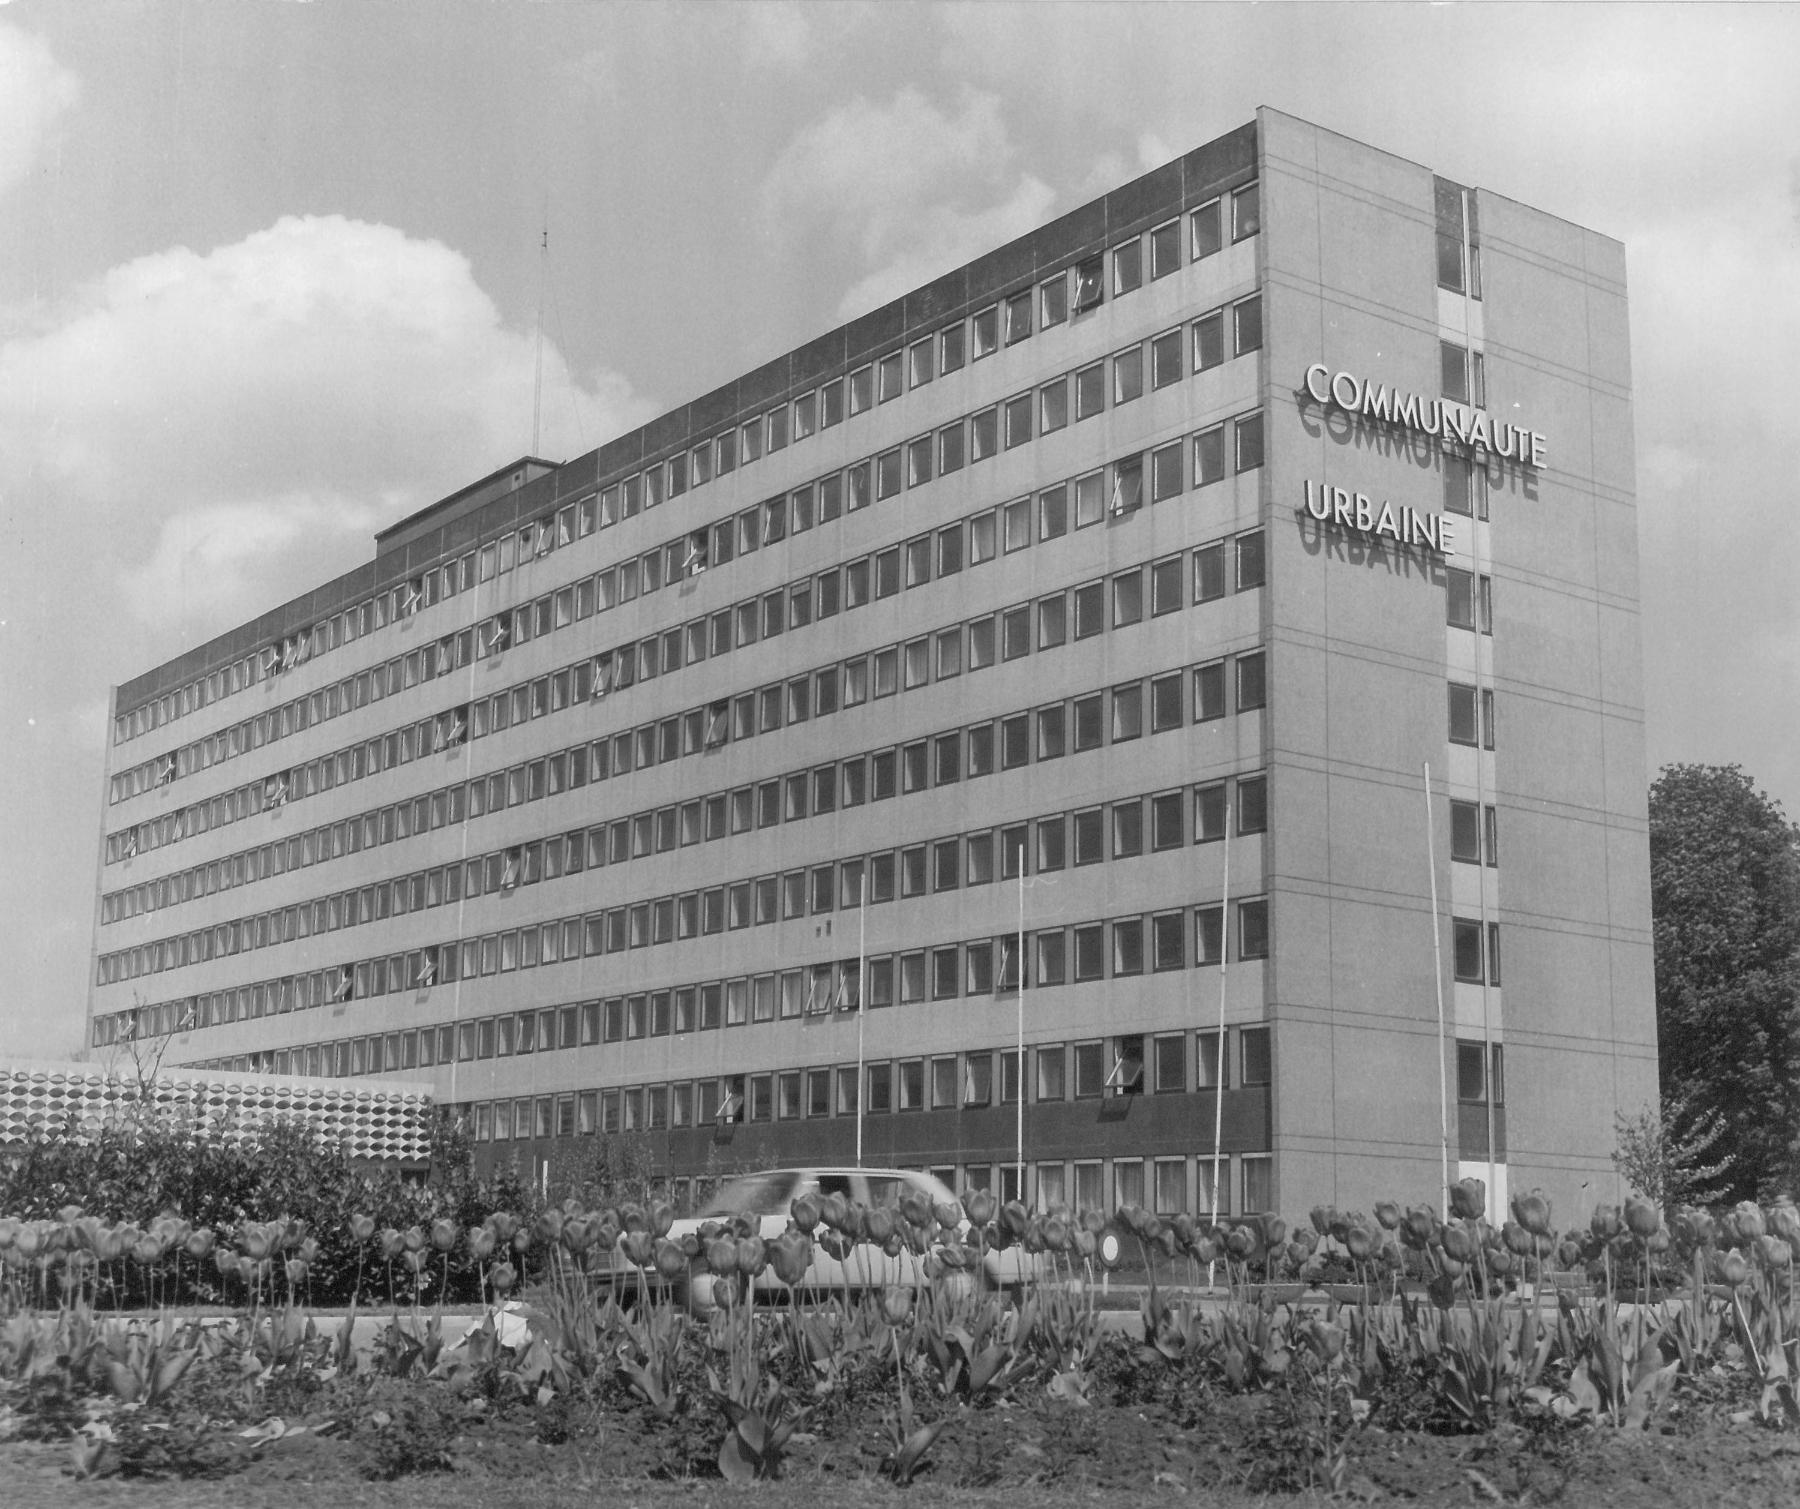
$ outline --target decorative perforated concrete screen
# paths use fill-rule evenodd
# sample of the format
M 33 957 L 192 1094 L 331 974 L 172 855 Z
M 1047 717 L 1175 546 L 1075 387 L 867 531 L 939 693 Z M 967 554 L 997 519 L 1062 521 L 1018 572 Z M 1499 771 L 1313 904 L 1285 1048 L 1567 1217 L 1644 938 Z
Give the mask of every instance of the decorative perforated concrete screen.
M 121 1124 L 139 1106 L 164 1117 L 191 1117 L 226 1140 L 242 1139 L 261 1125 L 278 1120 L 311 1123 L 323 1141 L 346 1144 L 352 1157 L 416 1163 L 426 1157 L 432 1101 L 417 1085 L 397 1080 L 361 1080 L 352 1085 L 337 1080 L 237 1073 L 209 1075 L 179 1070 L 160 1073 L 141 1081 L 136 1074 L 82 1064 L 0 1063 L 0 1146 L 25 1140 L 34 1129 L 62 1128 L 72 1119 L 80 1135 L 91 1135 L 109 1124 Z

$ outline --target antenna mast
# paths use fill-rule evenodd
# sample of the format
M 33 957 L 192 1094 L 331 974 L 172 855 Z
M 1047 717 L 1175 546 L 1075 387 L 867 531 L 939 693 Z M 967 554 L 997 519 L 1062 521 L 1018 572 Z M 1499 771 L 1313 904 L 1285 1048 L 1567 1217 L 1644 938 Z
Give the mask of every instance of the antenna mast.
M 540 251 L 540 274 L 537 309 L 535 341 L 532 456 L 540 455 L 541 419 L 541 399 L 543 364 L 543 316 L 544 294 L 547 278 L 548 232 L 548 197 L 546 192 Z

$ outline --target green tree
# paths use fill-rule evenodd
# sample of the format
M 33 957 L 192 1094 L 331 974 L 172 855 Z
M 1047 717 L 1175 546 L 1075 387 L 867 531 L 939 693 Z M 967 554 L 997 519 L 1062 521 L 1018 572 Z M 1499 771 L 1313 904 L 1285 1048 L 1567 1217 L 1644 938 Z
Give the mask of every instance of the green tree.
M 1725 1130 L 1710 1146 L 1710 1155 L 1730 1168 L 1721 1181 L 1728 1199 L 1762 1197 L 1793 1190 L 1800 1165 L 1800 832 L 1740 768 L 1675 764 L 1662 770 L 1650 791 L 1650 848 L 1662 1096 L 1665 1104 L 1683 1104 L 1705 1124 L 1716 1117 Z

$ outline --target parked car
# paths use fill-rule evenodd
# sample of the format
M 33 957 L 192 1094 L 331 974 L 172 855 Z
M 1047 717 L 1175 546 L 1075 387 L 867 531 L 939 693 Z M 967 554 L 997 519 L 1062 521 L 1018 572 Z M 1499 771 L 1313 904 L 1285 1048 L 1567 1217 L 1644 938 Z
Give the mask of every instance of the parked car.
M 747 1222 L 764 1241 L 772 1241 L 787 1231 L 794 1202 L 803 1195 L 842 1197 L 855 1207 L 897 1210 L 903 1197 L 916 1190 L 935 1208 L 950 1204 L 958 1210 L 957 1232 L 966 1236 L 969 1226 L 956 1195 L 936 1176 L 912 1170 L 839 1167 L 773 1170 L 741 1177 L 722 1186 L 700 1214 L 673 1222 L 667 1238 L 678 1243 L 709 1225 Z M 840 1258 L 827 1249 L 830 1233 L 822 1226 L 814 1232 L 811 1263 L 797 1287 L 803 1291 L 852 1291 L 900 1286 L 921 1287 L 927 1282 L 924 1258 L 902 1244 L 897 1254 L 870 1240 L 855 1241 Z M 1012 1286 L 1036 1275 L 1039 1260 L 1016 1246 L 985 1252 L 969 1280 L 989 1286 Z M 696 1311 L 711 1308 L 712 1284 L 695 1281 L 711 1274 L 703 1251 L 672 1284 Z M 622 1234 L 612 1250 L 609 1277 L 616 1290 L 634 1290 L 640 1282 L 662 1282 L 653 1269 L 639 1270 L 625 1255 L 626 1235 Z M 787 1288 L 770 1265 L 752 1283 L 759 1294 L 785 1296 Z

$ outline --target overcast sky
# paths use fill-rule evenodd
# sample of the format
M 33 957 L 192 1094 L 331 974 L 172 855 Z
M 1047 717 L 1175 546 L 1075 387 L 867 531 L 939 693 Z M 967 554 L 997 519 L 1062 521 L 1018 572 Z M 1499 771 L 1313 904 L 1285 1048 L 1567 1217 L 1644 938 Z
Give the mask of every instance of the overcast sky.
M 536 314 L 546 282 L 542 454 L 565 459 L 1274 106 L 1626 241 L 1632 302 L 1649 762 L 1737 762 L 1800 815 L 1800 460 L 1793 397 L 1800 323 L 1800 10 L 1785 6 L 1517 7 L 1002 5 L 48 4 L 0 3 L 0 1055 L 72 1053 L 84 1015 L 110 685 L 370 557 L 373 530 L 530 450 Z

